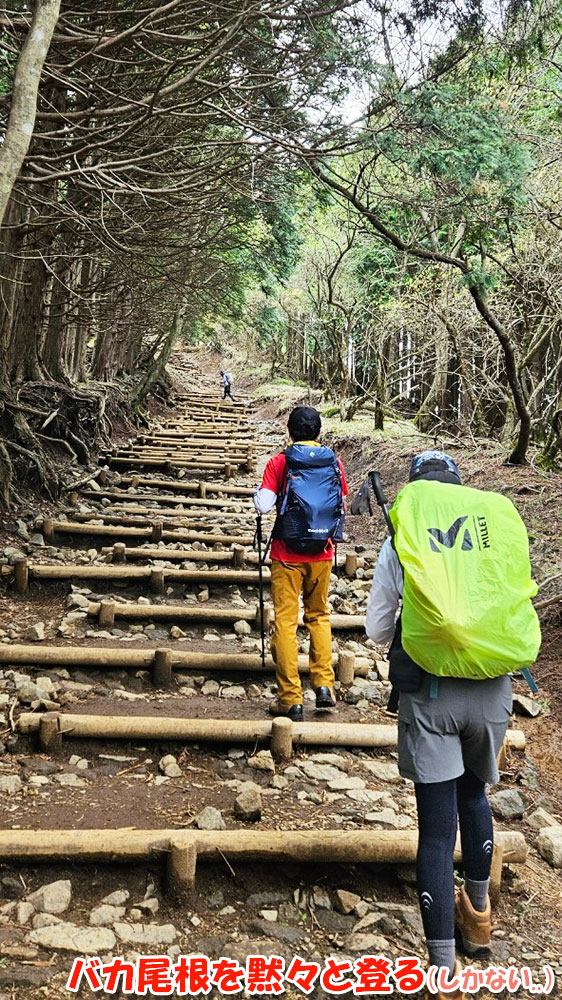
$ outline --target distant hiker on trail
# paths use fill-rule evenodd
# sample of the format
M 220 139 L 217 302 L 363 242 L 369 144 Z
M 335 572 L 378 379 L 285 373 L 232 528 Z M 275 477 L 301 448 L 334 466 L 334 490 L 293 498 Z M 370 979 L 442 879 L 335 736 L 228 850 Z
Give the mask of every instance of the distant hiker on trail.
M 258 513 L 263 514 L 278 506 L 271 550 L 272 567 L 271 572 L 272 593 L 275 615 L 275 630 L 271 645 L 275 662 L 278 694 L 269 707 L 271 715 L 283 715 L 295 720 L 303 719 L 303 698 L 298 666 L 297 632 L 299 612 L 299 595 L 303 593 L 304 621 L 310 632 L 310 679 L 316 694 L 316 710 L 328 710 L 335 707 L 331 630 L 327 600 L 334 552 L 334 543 L 342 540 L 344 516 L 344 498 L 348 492 L 343 466 L 332 451 L 318 443 L 321 427 L 321 418 L 313 407 L 297 406 L 290 414 L 287 425 L 293 444 L 284 452 L 270 459 L 265 469 L 261 486 L 256 488 L 254 503 Z
M 223 401 L 227 396 L 234 402 L 231 390 L 232 383 L 231 376 L 221 370 L 220 374 L 221 378 L 221 382 L 223 389 Z
M 389 655 L 391 684 L 399 693 L 399 773 L 414 782 L 419 826 L 417 887 L 430 964 L 457 974 L 461 969 L 455 953 L 455 923 L 459 931 L 466 955 L 489 951 L 491 937 L 489 889 L 494 833 L 485 786 L 498 780 L 497 757 L 504 739 L 512 707 L 510 671 L 528 668 L 535 661 L 540 645 L 540 627 L 530 599 L 538 590 L 531 578 L 527 531 L 515 508 L 505 496 L 464 487 L 454 460 L 442 452 L 425 452 L 413 458 L 408 484 L 402 489 L 389 513 L 395 534 L 382 547 L 375 570 L 366 617 L 366 634 L 377 643 L 392 641 Z M 455 901 L 453 871 L 458 817 L 465 881 Z M 438 996 L 460 997 L 460 990 Z M 395 620 L 401 602 L 401 616 Z

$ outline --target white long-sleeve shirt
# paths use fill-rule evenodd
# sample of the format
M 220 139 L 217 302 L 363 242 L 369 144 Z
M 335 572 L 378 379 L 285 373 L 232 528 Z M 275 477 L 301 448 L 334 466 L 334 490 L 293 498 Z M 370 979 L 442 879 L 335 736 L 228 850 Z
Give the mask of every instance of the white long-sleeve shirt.
M 253 499 L 256 511 L 261 514 L 265 514 L 269 512 L 274 508 L 277 498 L 277 493 L 264 487 L 256 486 Z
M 394 633 L 397 614 L 403 594 L 403 572 L 390 539 L 386 539 L 382 547 L 375 568 L 367 609 L 365 626 L 367 635 L 374 641 L 381 644 L 391 642 Z

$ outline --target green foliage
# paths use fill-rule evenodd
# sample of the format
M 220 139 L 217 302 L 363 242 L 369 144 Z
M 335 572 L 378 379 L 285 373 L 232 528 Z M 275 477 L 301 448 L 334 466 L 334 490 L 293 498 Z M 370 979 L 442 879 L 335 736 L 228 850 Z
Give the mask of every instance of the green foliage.
M 516 133 L 506 109 L 498 98 L 481 92 L 475 93 L 464 83 L 427 83 L 401 95 L 398 100 L 398 112 L 402 120 L 408 124 L 407 130 L 389 127 L 377 136 L 377 145 L 388 159 L 410 169 L 413 179 L 420 178 L 419 196 L 428 197 L 434 187 L 445 196 L 488 204 L 492 198 L 510 206 L 519 203 L 523 197 L 522 184 L 531 166 L 530 151 Z

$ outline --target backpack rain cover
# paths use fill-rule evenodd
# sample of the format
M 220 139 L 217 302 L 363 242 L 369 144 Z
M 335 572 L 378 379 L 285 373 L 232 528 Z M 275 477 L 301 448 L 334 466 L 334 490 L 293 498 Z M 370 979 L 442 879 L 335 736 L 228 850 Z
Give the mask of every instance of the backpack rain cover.
M 528 536 L 524 523 L 511 501 L 500 494 L 435 481 L 419 480 L 405 485 L 389 513 L 395 529 L 395 549 L 404 571 L 404 590 L 402 620 L 402 645 L 411 658 L 430 674 L 475 679 L 490 678 L 528 667 L 535 662 L 541 643 L 540 625 L 530 599 L 537 593 L 538 587 L 531 577 Z

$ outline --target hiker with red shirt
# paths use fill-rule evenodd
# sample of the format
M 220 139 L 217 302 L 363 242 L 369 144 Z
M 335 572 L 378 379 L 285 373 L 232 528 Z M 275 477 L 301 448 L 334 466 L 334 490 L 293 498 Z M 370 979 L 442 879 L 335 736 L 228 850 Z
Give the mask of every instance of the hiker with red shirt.
M 271 458 L 266 466 L 261 485 L 255 492 L 254 503 L 258 513 L 265 514 L 277 506 L 277 517 L 273 531 L 271 580 L 275 619 L 275 629 L 271 645 L 276 667 L 278 694 L 269 707 L 270 714 L 287 716 L 297 721 L 303 718 L 302 688 L 298 668 L 298 647 L 297 634 L 300 594 L 303 593 L 304 621 L 310 632 L 310 678 L 316 697 L 316 710 L 328 710 L 335 707 L 331 630 L 328 600 L 330 577 L 334 556 L 334 543 L 343 539 L 344 499 L 348 492 L 343 466 L 331 450 L 320 445 L 321 418 L 313 407 L 299 406 L 290 413 L 287 427 L 293 444 L 287 451 Z

